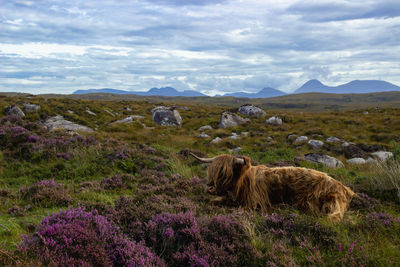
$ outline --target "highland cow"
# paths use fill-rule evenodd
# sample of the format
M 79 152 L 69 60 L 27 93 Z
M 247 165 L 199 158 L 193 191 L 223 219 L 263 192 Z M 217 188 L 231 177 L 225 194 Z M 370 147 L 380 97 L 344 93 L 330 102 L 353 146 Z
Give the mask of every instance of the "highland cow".
M 337 221 L 341 220 L 354 194 L 352 190 L 333 178 L 322 172 L 311 169 L 296 167 L 280 167 L 270 168 L 264 165 L 256 166 L 252 166 L 250 158 L 245 156 L 237 157 L 230 155 L 220 155 L 213 158 L 201 158 L 191 153 L 192 156 L 201 161 L 207 163 L 211 163 L 208 169 L 208 180 L 209 192 L 219 196 L 211 202 L 215 204 L 231 199 L 239 203 L 242 207 L 267 213 L 271 212 L 273 206 L 277 204 L 284 203 L 291 205 L 302 211 L 327 215 L 331 221 Z

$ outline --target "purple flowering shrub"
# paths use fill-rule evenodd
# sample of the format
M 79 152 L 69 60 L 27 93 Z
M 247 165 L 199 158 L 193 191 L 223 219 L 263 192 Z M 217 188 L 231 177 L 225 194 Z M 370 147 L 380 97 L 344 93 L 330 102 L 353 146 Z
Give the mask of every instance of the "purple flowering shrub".
M 272 213 L 264 216 L 262 221 L 258 225 L 258 230 L 262 233 L 270 233 L 277 238 L 286 238 L 294 244 L 299 243 L 296 238 L 308 239 L 314 243 L 328 248 L 334 246 L 337 240 L 337 232 L 331 227 L 326 226 L 312 220 L 308 217 L 298 215 L 294 213 L 282 214 Z
M 18 206 L 14 205 L 14 206 L 9 209 L 8 209 L 7 213 L 11 215 L 16 217 L 20 217 L 25 215 L 25 213 L 24 209 L 22 209 Z
M 62 184 L 58 183 L 53 179 L 43 180 L 36 183 L 30 186 L 26 187 L 22 187 L 20 190 L 21 195 L 23 199 L 28 201 L 37 206 L 45 207 L 60 206 L 65 206 L 72 202 L 72 198 L 71 197 Z
M 136 240 L 144 241 L 146 245 L 152 248 L 161 257 L 165 259 L 167 263 L 173 266 L 207 266 L 248 265 L 253 263 L 259 259 L 258 255 L 250 244 L 250 239 L 246 233 L 243 226 L 235 220 L 233 216 L 226 216 L 220 215 L 210 218 L 206 217 L 196 218 L 192 212 L 184 213 L 164 213 L 155 215 L 146 223 L 137 222 L 135 229 L 141 228 L 134 235 Z
M 353 198 L 350 203 L 349 209 L 351 210 L 360 211 L 376 211 L 381 210 L 382 206 L 380 201 L 374 198 L 368 196 L 367 194 L 363 193 L 357 193 Z
M 362 221 L 363 229 L 364 229 L 369 232 L 375 232 L 379 231 L 381 233 L 383 232 L 379 230 L 385 229 L 388 230 L 392 229 L 396 232 L 400 232 L 400 217 L 394 217 L 394 216 L 387 213 L 381 212 L 373 212 L 368 214 L 364 217 Z
M 339 243 L 337 249 L 337 253 L 339 254 L 335 257 L 338 259 L 338 263 L 342 266 L 364 266 L 367 261 L 367 256 L 363 246 L 361 244 L 357 244 L 356 240 L 353 241 L 353 242 L 349 244 L 345 244 Z
M 165 266 L 162 260 L 147 247 L 132 241 L 118 231 L 120 230 L 104 217 L 98 214 L 96 210 L 86 212 L 84 208 L 78 208 L 60 212 L 47 217 L 41 222 L 34 233 L 30 236 L 25 237 L 21 245 L 21 251 L 41 260 L 44 265 L 59 266 Z
M 133 188 L 133 185 L 136 179 L 135 176 L 128 174 L 117 174 L 113 176 L 108 178 L 104 178 L 101 182 L 101 184 L 102 188 L 108 190 L 129 188 L 129 189 Z

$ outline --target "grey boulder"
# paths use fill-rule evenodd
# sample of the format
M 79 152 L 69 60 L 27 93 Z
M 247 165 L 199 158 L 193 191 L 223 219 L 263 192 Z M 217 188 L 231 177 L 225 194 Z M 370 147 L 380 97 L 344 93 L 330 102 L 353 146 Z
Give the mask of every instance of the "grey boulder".
M 40 106 L 39 105 L 27 103 L 28 104 L 24 104 L 24 109 L 26 113 L 32 113 L 37 112 L 40 108 Z
M 11 115 L 16 116 L 20 118 L 26 117 L 25 116 L 24 112 L 17 106 L 15 105 L 8 107 L 5 109 L 5 113 L 8 115 Z
M 272 116 L 274 117 L 271 117 L 267 120 L 266 121 L 267 124 L 274 125 L 282 125 L 282 120 L 281 118 L 277 116 Z
M 92 131 L 94 130 L 89 127 L 77 124 L 70 121 L 64 119 L 63 116 L 57 115 L 59 116 L 55 116 L 48 119 L 44 122 L 44 126 L 50 131 L 59 130 L 63 130 L 77 132 L 75 131 L 86 132 L 94 132 Z
M 235 127 L 246 123 L 250 121 L 250 119 L 240 117 L 240 116 L 229 112 L 226 112 L 222 113 L 219 125 L 219 128 L 226 128 Z
M 182 124 L 182 119 L 178 111 L 174 109 L 169 108 L 169 107 L 160 106 L 153 109 L 152 110 L 153 114 L 152 119 L 154 122 L 162 126 L 181 126 Z
M 320 163 L 330 168 L 334 168 L 343 167 L 344 165 L 341 161 L 333 157 L 327 155 L 311 153 L 310 154 L 306 154 L 304 157 L 305 160 L 312 162 Z
M 258 107 L 253 105 L 244 105 L 238 108 L 238 113 L 248 116 L 255 117 L 261 117 L 266 115 L 265 111 Z
M 322 141 L 318 140 L 316 140 L 312 139 L 308 141 L 308 145 L 312 148 L 314 149 L 318 149 L 320 148 L 325 144 Z

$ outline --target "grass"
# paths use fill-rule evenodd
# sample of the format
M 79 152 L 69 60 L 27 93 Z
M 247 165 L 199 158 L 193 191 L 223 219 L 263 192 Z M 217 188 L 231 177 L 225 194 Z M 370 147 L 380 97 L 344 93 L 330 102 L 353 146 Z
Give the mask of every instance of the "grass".
M 379 109 L 369 108 L 368 116 L 361 113 L 366 109 L 355 109 L 357 101 L 363 102 L 362 98 L 352 97 L 354 101 L 333 111 L 331 104 L 326 111 L 309 98 L 319 99 L 319 94 L 264 100 L 250 100 L 265 108 L 268 115 L 264 118 L 252 118 L 250 123 L 232 129 L 217 129 L 221 111 L 234 110 L 246 100 L 240 98 L 236 104 L 229 98 L 210 100 L 206 98 L 193 99 L 179 98 L 142 98 L 126 101 L 84 100 L 61 97 L 38 97 L 10 96 L 0 97 L 0 107 L 28 102 L 42 105 L 38 113 L 29 114 L 21 124 L 34 134 L 50 140 L 55 137 L 67 140 L 70 136 L 61 132 L 53 133 L 42 131 L 38 124 L 47 117 L 59 114 L 70 120 L 99 130 L 87 136 L 96 140 L 90 144 L 81 143 L 68 147 L 45 147 L 28 157 L 18 153 L 25 143 L 13 147 L 1 143 L 0 160 L 0 224 L 8 229 L 0 227 L 0 262 L 6 265 L 29 264 L 32 260 L 16 252 L 23 235 L 32 234 L 36 225 L 48 214 L 79 205 L 96 209 L 120 227 L 122 231 L 136 241 L 140 242 L 132 224 L 138 220 L 145 226 L 151 216 L 164 212 L 174 213 L 192 211 L 199 218 L 214 216 L 218 214 L 237 215 L 251 246 L 260 256 L 259 266 L 269 262 L 281 266 L 289 265 L 340 266 L 362 265 L 369 266 L 400 265 L 400 224 L 399 220 L 400 210 L 398 195 L 399 190 L 400 124 L 400 109 L 388 107 Z M 324 218 L 302 213 L 286 206 L 280 207 L 273 211 L 279 216 L 286 218 L 292 213 L 296 214 L 295 222 L 300 226 L 293 234 L 279 234 L 265 226 L 266 216 L 255 212 L 242 211 L 238 207 L 226 205 L 211 206 L 207 203 L 212 197 L 206 191 L 205 183 L 206 167 L 190 157 L 185 157 L 180 151 L 190 149 L 211 157 L 237 147 L 243 148 L 239 153 L 251 157 L 254 162 L 274 165 L 287 164 L 316 169 L 327 173 L 344 184 L 352 186 L 357 193 L 366 193 L 382 204 L 377 210 L 351 209 L 340 223 L 331 224 Z M 379 165 L 366 165 L 358 166 L 348 165 L 340 144 L 329 144 L 324 141 L 328 136 L 334 136 L 349 142 L 393 151 L 395 159 Z M 54 205 L 46 209 L 41 205 L 34 205 L 22 197 L 20 189 L 50 178 L 61 184 L 73 201 L 67 205 Z M 185 106 L 189 109 L 179 111 L 183 119 L 183 127 L 159 127 L 152 122 L 150 111 L 156 104 Z M 319 164 L 294 160 L 307 153 L 323 153 L 336 157 L 346 164 L 343 168 L 331 169 Z M 118 174 L 130 174 L 133 180 L 130 187 L 107 189 L 101 188 L 101 181 Z M 307 144 L 295 145 L 286 139 L 289 134 L 303 135 L 325 142 L 325 146 L 319 150 L 312 150 Z M 125 118 L 130 115 L 141 115 L 146 117 L 140 121 L 154 129 L 144 129 L 138 121 L 128 125 L 111 125 L 113 121 Z M 274 115 L 280 116 L 285 123 L 280 126 L 271 126 L 264 123 L 265 119 Z M 211 125 L 214 129 L 208 132 L 210 139 L 199 138 L 197 129 L 204 125 Z M 315 235 L 334 240 L 333 246 L 326 246 L 320 241 L 315 241 Z M 22 216 L 14 216 L 8 211 L 16 205 L 25 212 Z M 250 132 L 236 141 L 228 138 L 234 133 Z M 308 112 L 300 105 L 311 100 L 308 107 L 320 113 Z M 56 157 L 59 152 L 70 154 L 71 159 Z M 373 212 L 390 216 L 385 219 L 375 218 Z M 217 136 L 224 140 L 217 144 L 209 144 Z M 98 115 L 92 116 L 85 112 L 86 106 Z M 315 225 L 320 225 L 325 232 L 316 230 Z M 386 226 L 387 220 L 393 217 L 394 222 Z M 350 253 L 349 249 L 356 239 L 356 244 Z M 7 122 L 1 120 L 0 127 L 6 126 Z M 131 108 L 133 112 L 126 112 L 125 107 Z M 104 110 L 119 114 L 113 116 Z M 73 110 L 75 114 L 69 114 L 66 110 Z M 290 106 L 298 100 L 299 105 Z M 369 202 L 362 202 L 367 208 Z M 345 248 L 339 251 L 339 244 Z M 293 112 L 301 109 L 303 113 Z

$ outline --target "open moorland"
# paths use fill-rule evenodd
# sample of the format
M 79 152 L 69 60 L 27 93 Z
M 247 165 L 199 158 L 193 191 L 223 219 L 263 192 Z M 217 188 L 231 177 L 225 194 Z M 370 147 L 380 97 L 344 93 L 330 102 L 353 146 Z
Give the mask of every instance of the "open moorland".
M 104 95 L 54 96 L 0 95 L 0 266 L 269 266 L 400 266 L 400 113 L 398 92 L 363 95 L 301 94 L 268 99 L 216 98 L 202 97 L 196 98 L 128 97 Z M 324 216 L 302 212 L 284 204 L 278 206 L 269 214 L 242 209 L 235 201 L 218 205 L 208 203 L 214 197 L 207 192 L 207 166 L 189 156 L 190 152 L 206 157 L 227 153 L 249 156 L 253 165 L 306 167 L 325 172 L 357 193 L 342 221 L 333 224 Z M 238 108 L 245 103 L 256 104 L 267 113 L 258 117 L 239 114 L 244 120 L 237 127 L 219 128 L 222 113 L 238 114 Z M 155 106 L 168 106 L 179 112 L 183 123 L 179 126 L 160 126 L 152 120 Z M 25 117 L 18 110 L 7 108 L 15 105 L 25 112 Z

